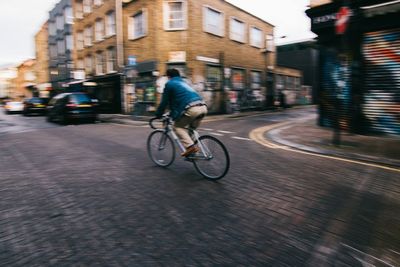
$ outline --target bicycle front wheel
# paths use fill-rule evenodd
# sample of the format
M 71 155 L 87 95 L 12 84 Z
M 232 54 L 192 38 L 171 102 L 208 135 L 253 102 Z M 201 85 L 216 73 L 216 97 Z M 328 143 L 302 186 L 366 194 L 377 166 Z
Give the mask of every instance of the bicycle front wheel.
M 170 136 L 162 130 L 156 130 L 150 134 L 147 140 L 147 148 L 148 154 L 150 158 L 153 162 L 159 166 L 163 167 L 167 167 L 172 164 L 175 158 L 175 149 L 174 144 Z
M 195 167 L 198 172 L 206 178 L 212 180 L 217 180 L 223 178 L 227 173 L 229 169 L 230 165 L 230 158 L 227 150 L 221 141 L 216 138 L 212 136 L 204 135 L 199 138 L 199 146 L 201 149 L 200 153 L 202 155 L 198 157 L 193 161 Z

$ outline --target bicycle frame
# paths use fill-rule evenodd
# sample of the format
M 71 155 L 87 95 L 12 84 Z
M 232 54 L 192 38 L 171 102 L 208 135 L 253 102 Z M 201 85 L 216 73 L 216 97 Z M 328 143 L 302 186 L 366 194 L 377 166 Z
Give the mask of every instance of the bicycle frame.
M 197 155 L 189 156 L 188 158 L 193 160 L 194 159 L 212 159 L 212 155 L 210 155 L 210 153 L 207 147 L 199 140 L 200 136 L 198 132 L 194 129 L 190 128 L 184 128 L 186 129 L 193 133 L 194 140 L 198 145 L 202 154 L 202 156 Z M 165 133 L 170 135 L 181 151 L 182 153 L 186 150 L 185 148 L 178 137 L 173 128 L 173 124 L 170 118 L 167 118 L 165 122 L 166 126 L 164 128 Z

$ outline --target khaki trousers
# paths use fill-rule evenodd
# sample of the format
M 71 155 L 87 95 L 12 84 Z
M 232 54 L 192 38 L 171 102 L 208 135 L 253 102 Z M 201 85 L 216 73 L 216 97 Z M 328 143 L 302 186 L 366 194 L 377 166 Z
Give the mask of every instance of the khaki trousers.
M 199 126 L 201 121 L 207 113 L 207 106 L 203 105 L 204 106 L 195 106 L 188 109 L 185 112 L 179 119 L 175 121 L 174 125 L 174 129 L 178 137 L 184 146 L 186 148 L 194 144 L 194 143 L 188 132 L 188 129 L 184 129 L 190 127 L 191 128 L 195 129 Z

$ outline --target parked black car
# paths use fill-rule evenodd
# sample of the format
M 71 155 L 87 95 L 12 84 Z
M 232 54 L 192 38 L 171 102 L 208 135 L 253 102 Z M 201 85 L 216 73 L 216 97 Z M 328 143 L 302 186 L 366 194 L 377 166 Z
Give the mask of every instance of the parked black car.
M 97 118 L 97 100 L 91 98 L 85 93 L 62 93 L 52 98 L 48 104 L 47 109 L 47 121 L 56 121 L 62 124 L 67 124 L 74 121 L 83 120 L 91 122 L 95 122 Z
M 23 110 L 22 112 L 24 116 L 26 116 L 33 113 L 40 114 L 44 114 L 46 111 L 46 106 L 47 102 L 46 99 L 35 97 L 31 97 L 33 98 L 26 99 L 24 100 L 23 105 Z

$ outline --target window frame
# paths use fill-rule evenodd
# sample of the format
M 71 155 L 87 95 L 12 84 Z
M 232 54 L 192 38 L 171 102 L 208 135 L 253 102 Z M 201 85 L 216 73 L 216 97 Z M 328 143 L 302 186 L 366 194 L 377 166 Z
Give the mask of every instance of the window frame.
M 93 26 L 91 25 L 89 25 L 84 28 L 84 47 L 89 47 L 93 45 Z M 90 33 L 89 35 L 86 33 Z
M 112 73 L 116 72 L 116 48 L 114 47 L 108 47 L 106 51 L 106 73 Z M 112 50 L 113 56 L 114 57 L 110 57 L 110 55 Z M 111 65 L 111 69 L 110 67 Z
M 84 32 L 82 31 L 78 31 L 76 34 L 76 49 L 79 50 L 83 50 L 85 46 L 84 39 Z
M 113 10 L 111 10 L 106 13 L 105 24 L 105 38 L 112 36 L 114 36 L 116 33 L 116 22 L 115 11 Z M 112 29 L 111 31 L 109 30 Z
M 147 9 L 145 8 L 143 8 L 134 13 L 133 15 L 129 17 L 128 24 L 128 39 L 131 40 L 136 40 L 144 37 L 147 36 L 148 32 L 148 20 Z M 142 16 L 142 22 L 143 32 L 139 35 L 135 36 L 135 17 L 139 15 L 140 13 Z
M 95 20 L 94 29 L 94 40 L 95 42 L 99 42 L 103 40 L 104 40 L 105 34 L 105 29 L 104 20 L 102 18 L 98 18 Z M 99 26 L 99 25 L 101 25 L 100 29 Z
M 231 16 L 229 22 L 229 35 L 230 39 L 236 42 L 242 43 L 246 43 L 246 31 L 247 25 L 244 21 L 237 18 L 238 17 Z M 233 22 L 234 21 L 241 23 L 243 27 L 243 31 L 242 38 L 241 40 L 236 38 L 233 35 L 233 30 L 232 32 L 233 26 L 232 24 Z
M 212 7 L 208 5 L 203 5 L 203 17 L 202 15 L 203 23 L 203 31 L 214 35 L 216 36 L 223 37 L 225 36 L 225 13 L 222 11 Z M 207 20 L 207 12 L 210 10 L 215 11 L 215 12 L 220 14 L 221 16 L 221 20 L 220 22 L 221 24 L 219 28 L 219 32 L 214 32 L 214 31 L 209 29 L 208 27 Z
M 265 42 L 263 40 L 265 39 L 265 35 L 263 30 L 256 26 L 252 25 L 249 28 L 249 42 L 250 46 L 258 48 L 263 49 L 265 45 Z M 253 35 L 252 30 L 254 29 L 258 30 L 261 34 L 261 36 L 260 45 L 254 43 Z
M 164 30 L 167 31 L 178 31 L 187 30 L 188 26 L 188 7 L 187 0 L 164 0 L 163 5 L 163 18 Z M 170 20 L 169 16 L 170 12 L 169 5 L 172 2 L 181 2 L 182 4 L 182 14 L 183 26 L 181 27 L 170 27 Z
M 95 75 L 104 75 L 104 52 L 102 51 L 97 51 L 95 54 Z M 100 61 L 99 63 L 99 56 L 101 60 Z M 100 72 L 99 70 L 100 68 Z

